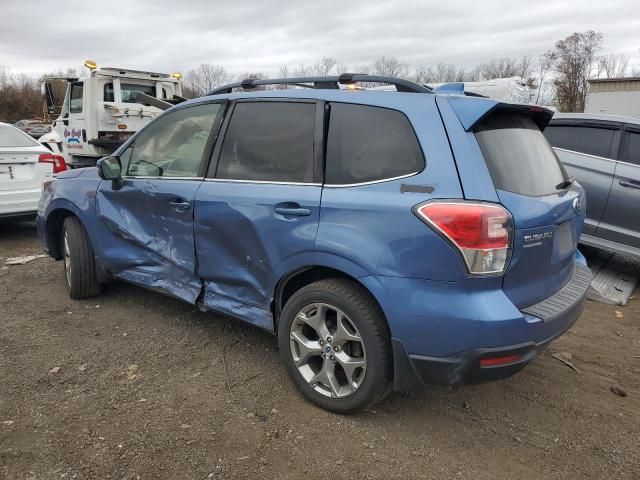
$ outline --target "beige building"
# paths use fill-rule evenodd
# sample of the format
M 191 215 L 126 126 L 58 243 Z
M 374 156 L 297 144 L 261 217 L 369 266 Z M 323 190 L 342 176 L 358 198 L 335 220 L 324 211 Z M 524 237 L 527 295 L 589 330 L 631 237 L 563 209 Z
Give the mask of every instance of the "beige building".
M 585 112 L 590 113 L 600 113 L 638 117 L 640 118 L 640 77 L 626 77 L 622 78 L 592 79 L 589 81 L 590 86 L 586 101 Z

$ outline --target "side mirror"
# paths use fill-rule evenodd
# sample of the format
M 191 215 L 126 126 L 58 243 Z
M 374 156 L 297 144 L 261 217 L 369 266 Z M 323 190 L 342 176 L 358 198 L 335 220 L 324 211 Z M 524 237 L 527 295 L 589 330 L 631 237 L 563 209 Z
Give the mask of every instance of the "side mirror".
M 98 173 L 100 178 L 104 180 L 112 180 L 114 188 L 119 188 L 122 178 L 122 167 L 119 158 L 115 156 L 109 156 L 99 159 L 97 162 Z
M 46 108 L 48 114 L 55 114 L 55 103 L 53 93 L 52 86 L 50 82 L 43 82 L 41 85 L 41 93 L 45 100 Z

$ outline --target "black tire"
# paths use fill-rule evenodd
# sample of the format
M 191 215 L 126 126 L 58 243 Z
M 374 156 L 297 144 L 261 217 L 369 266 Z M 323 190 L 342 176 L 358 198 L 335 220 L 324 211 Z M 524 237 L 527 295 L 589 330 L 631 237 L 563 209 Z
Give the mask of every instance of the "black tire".
M 72 216 L 65 219 L 63 225 L 60 243 L 64 261 L 65 283 L 70 297 L 74 299 L 81 299 L 96 296 L 100 291 L 100 284 L 97 280 L 94 253 L 85 229 L 78 218 Z M 66 252 L 65 237 L 68 245 L 68 252 Z
M 278 336 L 280 355 L 291 378 L 306 398 L 321 408 L 337 413 L 346 414 L 360 411 L 383 399 L 390 391 L 393 377 L 392 354 L 389 330 L 383 313 L 373 298 L 362 286 L 351 280 L 340 278 L 334 278 L 317 281 L 302 288 L 293 294 L 286 303 L 279 320 Z M 323 303 L 334 306 L 343 312 L 359 333 L 366 353 L 366 372 L 360 386 L 346 397 L 339 398 L 326 396 L 314 389 L 296 367 L 290 344 L 292 323 L 299 311 L 314 303 Z

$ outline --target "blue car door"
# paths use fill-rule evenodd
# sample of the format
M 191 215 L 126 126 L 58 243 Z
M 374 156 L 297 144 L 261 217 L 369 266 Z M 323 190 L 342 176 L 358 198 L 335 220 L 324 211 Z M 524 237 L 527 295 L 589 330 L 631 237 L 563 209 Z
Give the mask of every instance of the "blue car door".
M 198 263 L 198 276 L 205 280 L 203 302 L 206 307 L 238 317 L 266 329 L 273 329 L 270 306 L 275 286 L 280 277 L 293 268 L 313 264 L 313 251 L 318 227 L 321 192 L 323 103 L 313 100 L 269 99 L 236 102 L 223 124 L 206 179 L 196 195 L 195 210 L 195 240 Z
M 97 250 L 105 268 L 115 277 L 161 291 L 192 303 L 199 297 L 202 285 L 195 273 L 196 263 L 194 240 L 193 205 L 197 190 L 201 186 L 224 103 L 207 103 L 187 106 L 166 113 L 138 134 L 130 146 L 120 156 L 123 174 L 121 181 L 102 181 L 98 190 L 96 202 L 99 227 Z

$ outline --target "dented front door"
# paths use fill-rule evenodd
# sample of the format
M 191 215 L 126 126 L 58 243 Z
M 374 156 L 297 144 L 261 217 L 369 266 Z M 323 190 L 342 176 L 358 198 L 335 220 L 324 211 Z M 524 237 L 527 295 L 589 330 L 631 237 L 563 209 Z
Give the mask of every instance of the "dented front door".
M 114 189 L 111 182 L 102 182 L 97 193 L 97 203 L 99 221 L 108 233 L 108 238 L 101 238 L 101 258 L 112 275 L 123 280 L 161 291 L 194 304 L 201 290 L 201 283 L 195 275 L 195 260 L 193 226 L 193 202 L 197 190 L 202 181 L 193 179 L 125 178 L 121 187 Z

